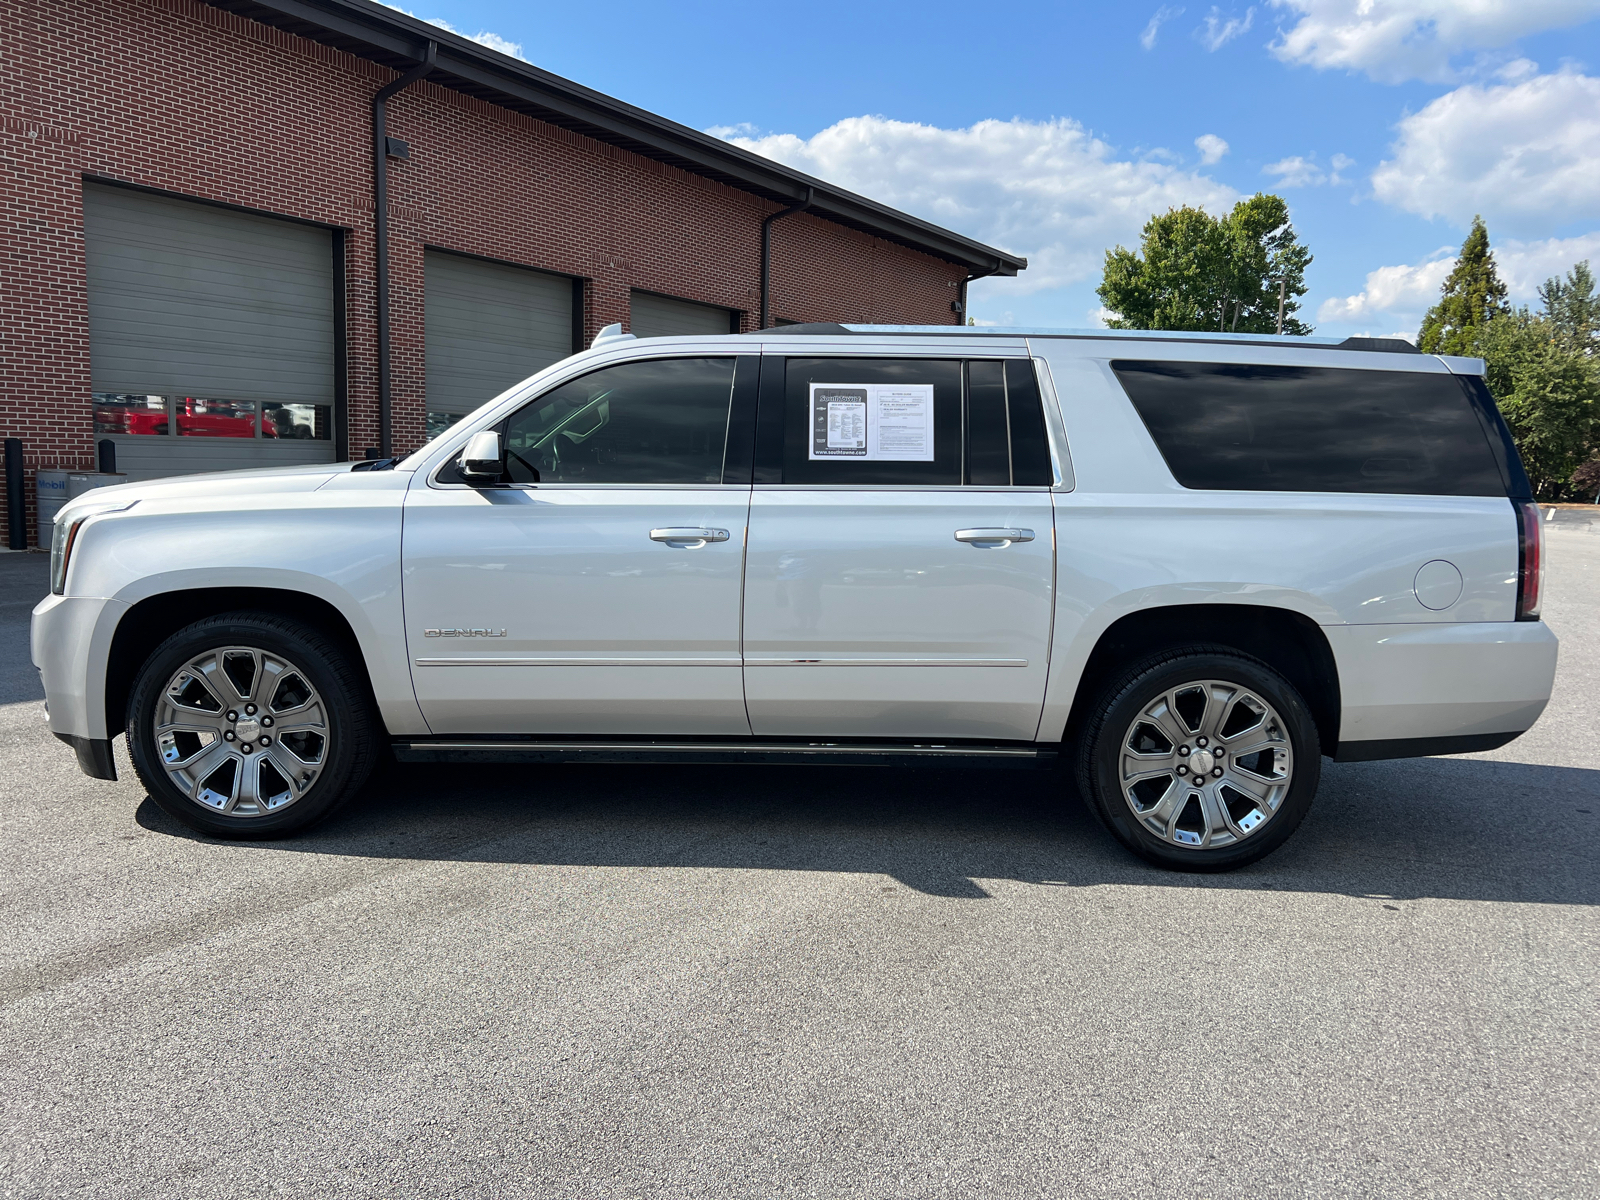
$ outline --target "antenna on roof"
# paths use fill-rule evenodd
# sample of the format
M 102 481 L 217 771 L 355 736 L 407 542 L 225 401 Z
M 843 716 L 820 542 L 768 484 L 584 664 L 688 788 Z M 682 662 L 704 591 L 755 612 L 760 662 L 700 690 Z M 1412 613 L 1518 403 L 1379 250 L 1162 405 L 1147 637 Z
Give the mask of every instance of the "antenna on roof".
M 636 335 L 623 332 L 621 323 L 613 323 L 602 328 L 598 333 L 591 344 L 591 350 L 615 341 L 626 340 L 636 340 Z

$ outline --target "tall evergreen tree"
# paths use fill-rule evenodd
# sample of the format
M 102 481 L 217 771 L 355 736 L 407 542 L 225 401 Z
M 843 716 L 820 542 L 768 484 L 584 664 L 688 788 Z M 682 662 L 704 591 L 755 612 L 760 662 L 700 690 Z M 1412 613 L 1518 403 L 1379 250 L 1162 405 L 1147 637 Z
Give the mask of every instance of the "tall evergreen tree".
M 1498 277 L 1485 224 L 1480 216 L 1475 216 L 1455 266 L 1443 285 L 1440 301 L 1424 315 L 1418 344 L 1424 353 L 1475 356 L 1478 331 L 1496 316 L 1508 313 L 1505 284 Z
M 1186 205 L 1151 217 L 1143 227 L 1139 253 L 1119 246 L 1108 252 L 1099 297 L 1116 316 L 1106 322 L 1111 328 L 1269 333 L 1277 331 L 1279 277 L 1285 279 L 1285 333 L 1305 335 L 1312 329 L 1296 317 L 1305 288 L 1304 273 L 1313 256 L 1296 238 L 1284 200 L 1274 195 L 1260 194 L 1240 202 L 1222 219 Z
M 1552 327 L 1558 340 L 1567 348 L 1593 357 L 1600 348 L 1600 296 L 1596 292 L 1596 281 L 1587 259 L 1572 267 L 1565 278 L 1553 276 L 1537 289 L 1542 305 L 1541 317 Z

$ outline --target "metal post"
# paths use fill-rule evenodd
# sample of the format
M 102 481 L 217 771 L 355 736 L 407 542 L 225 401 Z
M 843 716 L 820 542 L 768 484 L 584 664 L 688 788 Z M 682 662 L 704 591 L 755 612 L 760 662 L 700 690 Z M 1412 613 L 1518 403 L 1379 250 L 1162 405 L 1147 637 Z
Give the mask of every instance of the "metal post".
M 1286 277 L 1279 276 L 1280 292 L 1277 322 L 1277 333 L 1281 336 L 1284 331 L 1286 284 Z
M 27 542 L 23 463 L 23 444 L 19 438 L 7 438 L 4 443 L 4 454 L 9 532 L 9 549 L 14 550 L 26 550 Z

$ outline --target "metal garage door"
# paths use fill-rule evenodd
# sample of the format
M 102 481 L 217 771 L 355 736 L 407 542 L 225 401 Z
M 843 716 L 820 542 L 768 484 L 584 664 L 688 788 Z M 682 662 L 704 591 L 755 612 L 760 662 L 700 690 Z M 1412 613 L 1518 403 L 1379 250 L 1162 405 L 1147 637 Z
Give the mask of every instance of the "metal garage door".
M 573 279 L 431 250 L 425 256 L 427 393 L 428 432 L 430 437 L 528 376 L 573 352 Z
M 629 331 L 639 338 L 679 335 L 722 334 L 737 332 L 736 315 L 732 310 L 638 291 L 631 293 Z
M 134 480 L 203 471 L 334 461 L 333 410 L 335 390 L 334 249 L 331 230 L 125 189 L 85 185 L 84 196 L 91 368 L 97 434 L 117 443 L 118 466 Z

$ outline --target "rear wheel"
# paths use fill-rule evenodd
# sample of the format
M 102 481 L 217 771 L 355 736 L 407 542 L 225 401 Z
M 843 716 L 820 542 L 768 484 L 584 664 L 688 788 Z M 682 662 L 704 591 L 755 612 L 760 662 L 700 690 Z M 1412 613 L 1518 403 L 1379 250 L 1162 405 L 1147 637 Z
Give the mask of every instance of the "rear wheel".
M 1078 747 L 1078 783 L 1090 806 L 1122 843 L 1151 862 L 1177 870 L 1224 871 L 1259 859 L 1284 843 L 1305 815 L 1320 781 L 1320 743 L 1314 720 L 1300 695 L 1282 676 L 1261 661 L 1223 648 L 1194 646 L 1171 651 L 1129 666 L 1107 687 Z
M 296 832 L 323 818 L 361 787 L 374 765 L 376 724 L 364 685 L 345 652 L 316 630 L 269 613 L 232 613 L 199 621 L 171 636 L 151 654 L 136 677 L 129 704 L 127 734 L 130 755 L 141 782 L 164 811 L 187 826 L 214 835 L 247 838 L 279 837 Z

